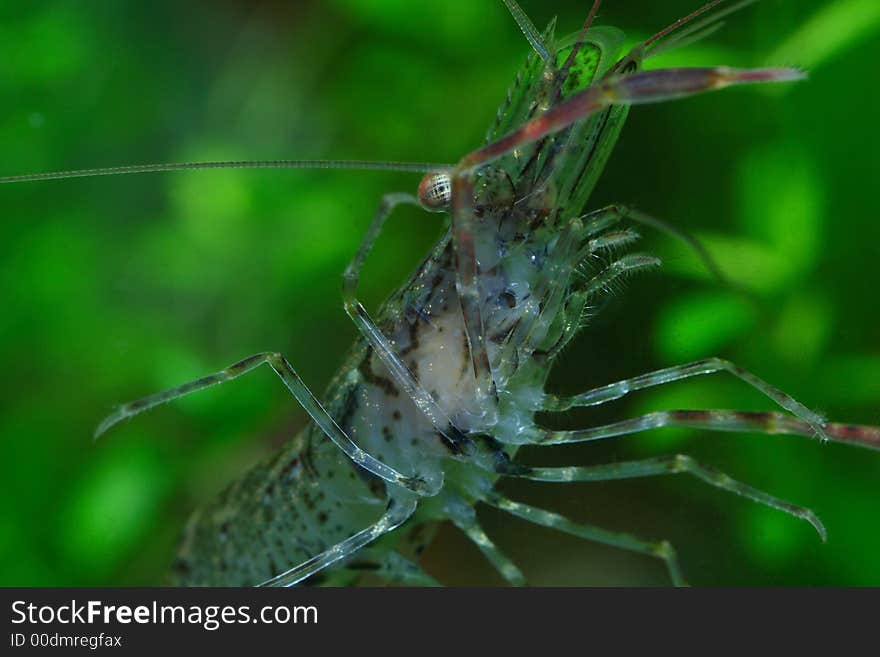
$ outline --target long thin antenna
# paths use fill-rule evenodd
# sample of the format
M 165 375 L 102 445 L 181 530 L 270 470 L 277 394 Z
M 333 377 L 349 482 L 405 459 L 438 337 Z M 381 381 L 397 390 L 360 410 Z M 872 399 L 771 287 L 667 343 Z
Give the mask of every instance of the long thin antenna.
M 673 31 L 676 32 L 673 38 L 658 43 L 658 37 L 652 37 L 650 49 L 652 56 L 673 48 L 679 48 L 705 37 L 712 33 L 723 25 L 722 19 L 727 16 L 757 2 L 759 0 L 741 0 L 736 3 L 697 20 L 692 20 L 695 16 L 691 17 L 691 22 L 683 29 L 678 29 L 683 25 L 676 25 Z M 697 15 L 704 13 L 709 7 L 702 7 Z
M 691 13 L 677 20 L 662 30 L 643 42 L 642 46 L 646 48 L 652 43 L 666 36 L 680 27 L 690 22 L 702 14 L 708 11 L 725 0 L 714 0 L 704 5 Z
M 542 59 L 547 67 L 553 67 L 553 59 L 549 52 L 541 34 L 526 14 L 521 8 L 515 0 L 503 0 L 509 12 L 526 38 L 530 43 L 535 51 Z
M 329 169 L 387 171 L 419 173 L 436 172 L 452 169 L 452 165 L 444 164 L 346 160 L 261 160 L 259 161 L 223 161 L 180 163 L 161 163 L 51 172 L 0 177 L 0 183 L 17 183 L 86 177 L 210 169 L 244 169 L 249 168 L 272 169 Z
M 601 0 L 595 0 L 581 30 L 577 40 L 561 69 L 563 71 L 568 71 L 570 67 L 574 64 L 576 56 L 585 39 L 587 32 L 591 26 L 597 14 Z

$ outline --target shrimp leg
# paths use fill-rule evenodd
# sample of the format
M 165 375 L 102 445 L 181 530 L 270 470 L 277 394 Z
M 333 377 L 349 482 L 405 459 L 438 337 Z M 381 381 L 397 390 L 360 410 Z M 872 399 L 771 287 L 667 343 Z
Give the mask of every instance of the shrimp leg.
M 345 570 L 355 575 L 368 573 L 388 583 L 411 586 L 430 587 L 442 587 L 441 583 L 432 576 L 423 570 L 419 564 L 405 557 L 395 550 L 384 552 L 367 548 L 358 554 L 357 560 L 346 565 Z
M 403 475 L 360 449 L 344 432 L 312 393 L 283 355 L 276 352 L 263 352 L 244 359 L 218 372 L 164 391 L 122 405 L 100 423 L 95 433 L 96 438 L 121 421 L 157 406 L 194 392 L 232 380 L 267 363 L 281 379 L 285 386 L 327 436 L 354 462 L 384 480 L 421 495 L 431 495 L 436 493 L 435 487 L 416 477 Z
M 682 380 L 694 376 L 726 372 L 743 381 L 756 389 L 809 425 L 818 437 L 824 440 L 828 439 L 824 429 L 826 423 L 825 419 L 782 391 L 772 386 L 753 374 L 724 359 L 714 357 L 682 365 L 662 369 L 599 387 L 565 399 L 548 394 L 543 400 L 540 409 L 546 411 L 563 411 L 571 408 L 597 405 L 621 398 L 633 391 Z
M 357 293 L 360 271 L 366 258 L 372 249 L 387 219 L 396 207 L 402 204 L 420 205 L 414 196 L 404 193 L 392 193 L 384 196 L 370 226 L 364 236 L 354 257 L 345 270 L 343 277 L 343 297 L 345 310 L 386 368 L 417 406 L 432 423 L 437 430 L 445 435 L 451 421 L 436 401 L 420 384 L 357 298 Z M 454 442 L 453 437 L 446 436 Z
M 473 507 L 458 499 L 450 497 L 450 501 L 445 505 L 444 510 L 455 526 L 463 532 L 477 547 L 502 577 L 510 584 L 514 586 L 523 586 L 527 583 L 521 571 L 491 540 L 479 524 Z
M 815 437 L 815 429 L 809 422 L 778 412 L 754 412 L 730 410 L 669 410 L 654 412 L 612 423 L 584 429 L 555 431 L 534 428 L 524 430 L 516 440 L 506 439 L 509 444 L 557 445 L 601 440 L 663 427 L 682 427 L 727 432 L 800 435 L 810 437 Z M 825 435 L 832 441 L 880 450 L 880 427 L 837 423 L 826 423 L 823 428 Z
M 506 475 L 537 481 L 555 483 L 578 482 L 597 482 L 681 473 L 689 474 L 711 485 L 731 493 L 739 495 L 755 502 L 784 512 L 808 522 L 815 528 L 824 542 L 828 539 L 825 527 L 815 513 L 809 509 L 790 503 L 732 478 L 726 474 L 696 461 L 690 456 L 678 454 L 647 459 L 584 467 L 535 467 L 512 465 L 512 472 Z
M 510 500 L 494 492 L 489 492 L 483 501 L 494 507 L 535 524 L 560 531 L 588 540 L 648 555 L 662 560 L 665 564 L 674 585 L 679 586 L 686 585 L 679 566 L 676 551 L 668 541 L 647 541 L 629 534 L 610 531 L 593 525 L 577 523 L 557 513 Z
M 275 577 L 260 584 L 260 586 L 285 587 L 290 587 L 343 559 L 355 553 L 381 536 L 393 530 L 402 524 L 412 516 L 416 509 L 417 504 L 415 498 L 411 498 L 404 500 L 396 500 L 392 498 L 384 515 L 375 523 L 319 554 Z

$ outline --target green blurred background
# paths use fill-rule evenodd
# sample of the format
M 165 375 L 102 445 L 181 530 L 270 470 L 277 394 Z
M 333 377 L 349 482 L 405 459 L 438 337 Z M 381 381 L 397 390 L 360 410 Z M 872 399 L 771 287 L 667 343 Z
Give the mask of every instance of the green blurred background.
M 215 171 L 26 184 L 0 187 L 0 350 L 3 367 L 0 425 L 0 585 L 152 584 L 161 582 L 187 513 L 302 426 L 306 418 L 268 369 L 139 417 L 93 444 L 90 433 L 113 405 L 202 375 L 259 350 L 282 350 L 317 391 L 325 386 L 356 333 L 340 307 L 340 276 L 384 191 L 413 190 L 417 176 L 353 172 Z M 766 0 L 733 16 L 723 32 L 654 64 L 800 65 L 810 70 L 810 81 L 785 88 L 733 90 L 666 105 L 634 109 L 591 205 L 620 200 L 692 230 L 705 240 L 727 274 L 757 295 L 757 306 L 720 288 L 680 244 L 646 231 L 643 247 L 664 257 L 664 269 L 634 279 L 568 352 L 551 377 L 551 388 L 566 393 L 709 355 L 727 356 L 837 420 L 880 424 L 880 336 L 877 130 L 880 5 L 874 0 Z M 159 161 L 252 158 L 358 158 L 452 162 L 479 143 L 528 47 L 499 1 L 477 0 L 422 3 L 405 0 L 75 2 L 4 2 L 0 8 L 0 174 Z M 600 484 L 504 486 L 510 495 L 615 529 L 674 541 L 687 575 L 694 584 L 769 585 L 880 584 L 880 454 L 798 438 L 663 430 L 580 448 L 523 452 L 535 464 L 594 463 L 683 451 L 771 492 L 816 510 L 828 525 L 829 543 L 823 546 L 808 525 L 683 477 Z M 589 544 L 481 509 L 485 529 L 521 564 L 533 584 L 666 584 L 665 570 L 651 559 Z M 664 408 L 773 408 L 755 391 L 721 374 L 642 393 L 606 407 L 544 419 L 553 426 L 578 427 Z M 441 232 L 441 218 L 414 211 L 394 217 L 363 277 L 363 297 L 372 308 L 406 276 Z M 499 584 L 477 551 L 453 530 L 445 527 L 425 557 L 426 567 L 447 584 Z M 607 0 L 598 22 L 622 27 L 635 40 L 695 8 L 698 0 Z M 533 0 L 522 5 L 539 26 L 558 13 L 561 34 L 578 30 L 590 2 Z

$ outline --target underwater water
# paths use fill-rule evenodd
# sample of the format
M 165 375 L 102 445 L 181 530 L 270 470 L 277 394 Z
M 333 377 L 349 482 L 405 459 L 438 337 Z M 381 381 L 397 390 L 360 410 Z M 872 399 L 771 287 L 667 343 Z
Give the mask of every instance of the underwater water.
M 281 350 L 317 392 L 327 384 L 357 333 L 341 307 L 341 276 L 384 191 L 414 191 L 419 176 L 361 171 L 198 171 L 0 186 L 0 352 L 4 375 L 0 380 L 0 585 L 154 584 L 162 581 L 187 514 L 304 425 L 306 417 L 268 369 L 138 417 L 92 443 L 92 431 L 113 405 L 201 376 L 258 351 Z M 810 72 L 809 81 L 775 88 L 738 89 L 633 110 L 589 207 L 624 202 L 695 233 L 747 297 L 720 286 L 682 244 L 644 228 L 639 248 L 662 256 L 664 268 L 634 278 L 580 335 L 550 376 L 551 389 L 571 393 L 655 369 L 715 355 L 730 359 L 837 421 L 880 425 L 880 202 L 878 198 L 880 10 L 873 0 L 810 1 L 766 0 L 736 13 L 709 39 L 651 61 L 651 65 L 801 66 Z M 458 0 L 438 4 L 369 0 L 91 3 L 57 0 L 39 3 L 7 2 L 0 10 L 0 175 L 148 162 L 222 159 L 333 158 L 453 162 L 480 143 L 529 47 L 499 1 Z M 830 535 L 825 546 L 807 524 L 684 477 L 574 485 L 503 484 L 509 495 L 609 528 L 672 541 L 693 584 L 770 585 L 880 585 L 879 453 L 793 437 L 664 429 L 587 446 L 522 452 L 531 464 L 599 463 L 683 452 L 821 515 Z M 531 583 L 551 585 L 668 584 L 662 563 L 584 542 L 480 508 L 486 531 L 520 564 Z M 610 405 L 542 418 L 554 427 L 576 428 L 669 408 L 773 409 L 770 401 L 731 377 L 717 374 L 639 393 Z M 442 231 L 442 217 L 404 209 L 391 220 L 361 278 L 366 306 L 375 307 L 413 269 Z M 445 526 L 423 559 L 427 570 L 447 584 L 498 584 L 501 580 L 462 535 Z M 634 42 L 696 8 L 699 0 L 606 0 L 597 23 L 620 26 Z M 522 2 L 539 27 L 558 14 L 558 34 L 579 30 L 588 1 Z

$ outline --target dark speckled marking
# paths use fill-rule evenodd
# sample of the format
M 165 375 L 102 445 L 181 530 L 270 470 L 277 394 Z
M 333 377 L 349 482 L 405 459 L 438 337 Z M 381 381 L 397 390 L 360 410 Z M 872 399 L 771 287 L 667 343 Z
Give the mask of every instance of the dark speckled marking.
M 408 326 L 409 339 L 407 345 L 399 352 L 401 356 L 403 356 L 418 348 L 419 344 L 419 326 L 418 317 L 415 320 L 410 322 Z
M 338 421 L 340 426 L 346 431 L 350 426 L 351 420 L 358 408 L 360 403 L 359 397 L 356 393 L 358 389 L 354 386 L 349 390 L 348 390 L 345 396 L 343 411 Z
M 470 352 L 470 348 L 466 331 L 462 331 L 462 345 L 461 350 L 462 360 L 462 365 L 461 372 L 464 377 L 472 367 L 472 362 Z
M 240 370 L 247 369 L 251 365 L 256 362 L 261 361 L 265 358 L 262 354 L 258 354 L 246 358 L 239 361 L 228 367 L 227 370 L 229 372 L 234 372 Z
M 388 396 L 399 397 L 399 390 L 391 380 L 383 376 L 378 375 L 373 372 L 371 364 L 371 358 L 372 350 L 370 349 L 367 355 L 359 365 L 358 370 L 361 374 L 366 382 L 379 388 Z
M 376 497 L 380 498 L 384 496 L 386 488 L 385 487 L 385 483 L 380 477 L 373 476 L 369 483 L 370 490 Z
M 181 558 L 176 558 L 172 566 L 173 571 L 180 576 L 185 576 L 191 572 L 191 565 L 188 560 Z
M 501 344 L 512 334 L 519 324 L 520 320 L 519 317 L 509 328 L 501 331 L 489 337 L 490 341 L 497 344 Z
M 433 291 L 439 289 L 445 275 L 445 270 L 441 267 L 437 267 L 431 280 L 429 284 L 429 289 Z
M 472 440 L 453 425 L 448 425 L 444 433 L 437 433 L 435 434 L 440 440 L 443 445 L 454 455 L 458 455 L 463 454 L 468 446 L 472 444 Z
M 305 441 L 304 448 L 300 454 L 301 463 L 305 472 L 314 479 L 319 479 L 319 474 L 314 465 L 313 458 L 313 452 L 314 446 L 310 437 Z
M 281 473 L 283 478 L 289 478 L 299 464 L 300 461 L 298 457 L 294 456 L 284 468 Z
M 671 417 L 678 420 L 699 422 L 711 419 L 711 413 L 707 411 L 693 410 L 677 410 L 670 413 Z M 743 413 L 744 417 L 748 415 L 747 413 Z

